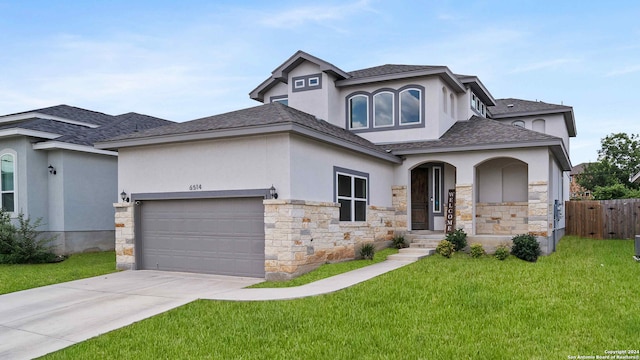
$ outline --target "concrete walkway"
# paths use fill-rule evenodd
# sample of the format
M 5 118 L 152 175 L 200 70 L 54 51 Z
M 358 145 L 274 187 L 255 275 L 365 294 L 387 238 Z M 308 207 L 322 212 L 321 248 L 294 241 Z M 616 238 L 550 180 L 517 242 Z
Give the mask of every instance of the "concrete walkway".
M 44 355 L 183 305 L 198 299 L 206 299 L 236 301 L 254 301 L 291 299 L 330 293 L 367 280 L 406 265 L 413 261 L 389 260 L 295 288 L 259 289 L 243 289 L 247 286 L 260 282 L 264 279 L 234 277 L 200 274 L 153 271 L 127 271 L 12 293 L 0 296 L 0 359 L 29 359 Z

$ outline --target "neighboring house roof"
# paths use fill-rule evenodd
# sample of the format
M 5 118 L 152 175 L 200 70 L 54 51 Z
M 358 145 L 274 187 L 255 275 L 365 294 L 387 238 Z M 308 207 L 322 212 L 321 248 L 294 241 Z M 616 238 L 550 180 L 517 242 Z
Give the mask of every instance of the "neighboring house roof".
M 20 135 L 38 139 L 33 145 L 34 149 L 46 150 L 63 148 L 81 151 L 104 153 L 93 148 L 93 145 L 96 141 L 148 128 L 172 124 L 173 122 L 141 114 L 131 113 L 115 116 L 71 106 L 65 105 L 59 105 L 45 108 L 0 116 L 0 137 Z M 116 153 L 108 153 L 112 156 Z
M 570 137 L 576 137 L 576 125 L 572 107 L 563 105 L 552 104 L 539 101 L 532 101 L 510 98 L 496 99 L 496 105 L 488 107 L 491 118 L 496 119 L 512 118 L 516 117 L 540 115 L 558 113 L 563 114 Z
M 94 111 L 66 105 L 58 105 L 50 107 L 5 115 L 0 118 L 0 122 L 11 121 L 15 118 L 35 117 L 48 118 L 47 116 L 41 116 L 44 115 L 48 115 L 49 117 L 70 120 L 76 122 L 97 125 L 104 125 L 110 123 L 112 120 L 113 116 Z
M 592 163 L 581 163 L 573 167 L 572 168 L 570 174 L 572 176 L 582 174 L 587 166 L 588 166 Z
M 83 145 L 92 145 L 97 142 L 118 136 L 137 132 L 148 129 L 174 124 L 174 122 L 146 115 L 131 112 L 126 114 L 115 116 L 113 121 L 109 124 L 95 129 L 89 129 L 85 128 L 79 131 L 61 137 L 55 140 L 60 141 Z
M 397 155 L 466 151 L 546 146 L 550 148 L 565 171 L 569 171 L 571 166 L 567 151 L 561 138 L 514 126 L 501 123 L 497 121 L 473 115 L 468 121 L 458 121 L 440 138 L 436 140 L 385 144 L 381 146 Z
M 143 145 L 221 138 L 233 136 L 252 135 L 282 132 L 291 132 L 365 153 L 399 164 L 400 159 L 365 139 L 347 130 L 319 119 L 312 115 L 278 103 L 270 103 L 263 105 L 194 120 L 128 134 L 104 141 L 96 145 L 100 149 L 110 149 Z
M 321 71 L 333 75 L 336 79 L 335 86 L 340 87 L 383 81 L 435 75 L 440 76 L 455 91 L 461 93 L 466 90 L 465 85 L 469 85 L 487 105 L 494 105 L 495 100 L 476 76 L 458 75 L 451 72 L 447 66 L 409 65 L 390 64 L 347 72 L 342 70 L 334 65 L 300 50 L 272 72 L 272 76 L 264 81 L 248 94 L 252 99 L 263 102 L 265 93 L 279 83 L 288 83 L 288 73 L 304 61 L 308 61 L 319 66 Z

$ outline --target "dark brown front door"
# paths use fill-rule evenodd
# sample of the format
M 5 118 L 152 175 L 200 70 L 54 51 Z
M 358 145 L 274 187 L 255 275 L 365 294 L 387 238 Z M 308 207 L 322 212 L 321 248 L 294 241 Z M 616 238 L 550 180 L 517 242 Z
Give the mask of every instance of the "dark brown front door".
M 428 169 L 424 168 L 417 168 L 411 171 L 411 214 L 412 230 L 429 230 L 428 198 Z

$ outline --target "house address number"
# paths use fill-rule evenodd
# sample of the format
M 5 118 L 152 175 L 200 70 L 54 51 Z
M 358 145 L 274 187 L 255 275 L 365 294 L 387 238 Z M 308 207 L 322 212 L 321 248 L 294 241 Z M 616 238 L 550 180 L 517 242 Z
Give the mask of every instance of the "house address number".
M 189 190 L 193 191 L 196 190 L 200 190 L 202 189 L 202 185 L 200 184 L 191 184 L 193 185 L 189 185 Z

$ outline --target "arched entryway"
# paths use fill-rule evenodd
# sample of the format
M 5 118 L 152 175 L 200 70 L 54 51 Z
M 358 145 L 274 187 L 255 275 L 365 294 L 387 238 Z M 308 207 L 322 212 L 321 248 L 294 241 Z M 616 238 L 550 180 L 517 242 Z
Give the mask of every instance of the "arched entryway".
M 411 219 L 410 230 L 422 230 L 443 231 L 445 227 L 446 205 L 448 190 L 455 190 L 455 185 L 456 171 L 455 167 L 447 163 L 439 162 L 425 162 L 413 168 L 410 175 L 410 217 Z
M 476 234 L 509 235 L 514 235 L 528 232 L 528 165 L 517 159 L 506 157 L 501 157 L 485 161 L 476 166 L 476 189 L 475 210 Z

